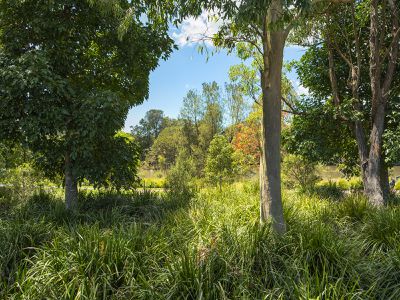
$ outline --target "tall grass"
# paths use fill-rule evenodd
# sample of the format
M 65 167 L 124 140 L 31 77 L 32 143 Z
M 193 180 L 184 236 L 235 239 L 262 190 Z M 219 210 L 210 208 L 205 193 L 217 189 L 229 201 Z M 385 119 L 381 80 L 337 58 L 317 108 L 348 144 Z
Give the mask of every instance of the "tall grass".
M 113 193 L 92 193 L 80 195 L 80 209 L 75 215 L 65 211 L 60 199 L 44 194 L 33 197 L 30 201 L 9 207 L 0 219 L 0 269 L 1 275 L 0 298 L 9 299 L 400 299 L 400 209 L 394 205 L 381 209 L 370 207 L 362 196 L 352 195 L 335 199 L 286 191 L 284 197 L 288 232 L 282 236 L 275 236 L 268 225 L 259 225 L 257 185 L 250 182 L 219 189 L 202 189 L 191 199 L 184 195 L 155 194 L 150 192 L 117 194 Z

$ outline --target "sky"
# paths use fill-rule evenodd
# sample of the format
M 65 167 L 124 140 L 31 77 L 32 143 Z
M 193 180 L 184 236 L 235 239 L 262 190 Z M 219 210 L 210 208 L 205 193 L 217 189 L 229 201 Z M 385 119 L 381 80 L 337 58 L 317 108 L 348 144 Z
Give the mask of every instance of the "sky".
M 210 35 L 216 33 L 220 24 L 208 21 L 208 14 L 203 12 L 203 15 L 196 19 L 191 18 L 184 21 L 180 27 L 170 31 L 170 35 L 175 41 L 179 48 L 172 53 L 168 60 L 164 61 L 160 61 L 158 68 L 153 71 L 150 76 L 150 89 L 149 98 L 142 104 L 131 109 L 127 117 L 124 130 L 129 132 L 131 127 L 137 125 L 141 118 L 143 118 L 146 112 L 151 109 L 158 109 L 163 110 L 166 116 L 174 118 L 178 117 L 182 105 L 183 99 L 189 89 L 196 89 L 200 91 L 203 82 L 210 82 L 215 81 L 222 87 L 228 80 L 228 74 L 229 68 L 233 65 L 241 63 L 241 60 L 233 54 L 228 54 L 225 50 L 209 55 L 199 53 L 198 48 L 199 37 L 205 34 Z M 303 48 L 289 46 L 285 50 L 284 57 L 285 61 L 290 61 L 294 59 L 299 59 L 304 52 Z M 296 74 L 293 72 L 288 75 L 298 93 L 302 94 L 307 92 L 304 88 L 299 85 Z M 208 47 L 214 47 L 207 41 Z

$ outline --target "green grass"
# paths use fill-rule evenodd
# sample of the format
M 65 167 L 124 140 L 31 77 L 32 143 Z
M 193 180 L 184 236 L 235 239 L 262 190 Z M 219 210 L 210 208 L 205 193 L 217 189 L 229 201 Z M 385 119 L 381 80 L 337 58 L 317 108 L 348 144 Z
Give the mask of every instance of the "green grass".
M 224 187 L 221 193 L 218 189 L 202 189 L 192 200 L 182 194 L 178 199 L 166 194 L 148 192 L 119 194 L 109 193 L 81 193 L 80 210 L 74 214 L 65 211 L 59 198 L 44 194 L 36 196 L 25 202 L 8 204 L 0 217 L 0 298 L 9 299 L 400 299 L 400 207 L 395 205 L 378 210 L 369 206 L 362 196 L 325 197 L 323 193 L 301 194 L 290 191 L 284 193 L 285 214 L 289 231 L 283 236 L 275 236 L 267 225 L 259 225 L 258 190 L 256 183 L 247 182 Z
M 323 179 L 328 180 L 336 180 L 342 178 L 343 178 L 343 174 L 341 174 L 337 167 L 333 166 L 320 166 L 318 169 L 318 175 L 322 177 Z M 395 166 L 389 170 L 389 173 L 390 177 L 395 177 L 400 176 L 400 166 Z

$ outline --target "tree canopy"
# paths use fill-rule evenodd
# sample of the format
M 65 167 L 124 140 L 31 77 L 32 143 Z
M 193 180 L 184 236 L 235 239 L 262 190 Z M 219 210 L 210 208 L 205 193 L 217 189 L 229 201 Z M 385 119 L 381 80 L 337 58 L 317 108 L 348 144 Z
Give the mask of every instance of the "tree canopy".
M 0 1 L 0 121 L 0 133 L 2 138 L 18 139 L 31 149 L 38 157 L 37 161 L 50 177 L 61 172 L 72 179 L 72 186 L 76 186 L 77 181 L 85 178 L 96 184 L 105 184 L 104 178 L 113 179 L 117 178 L 103 175 L 112 170 L 113 165 L 106 163 L 115 152 L 125 148 L 121 145 L 131 145 L 131 140 L 116 134 L 123 126 L 129 108 L 142 102 L 148 96 L 149 74 L 158 64 L 159 59 L 168 56 L 172 49 L 172 41 L 166 33 L 166 26 L 152 26 L 150 15 L 147 22 L 143 16 L 147 12 L 145 4 L 123 0 L 111 2 L 119 9 L 106 10 L 103 1 L 71 0 L 41 1 Z M 129 150 L 130 161 L 136 157 L 138 152 L 129 146 Z M 130 15 L 122 35 L 121 28 L 126 16 L 124 12 Z

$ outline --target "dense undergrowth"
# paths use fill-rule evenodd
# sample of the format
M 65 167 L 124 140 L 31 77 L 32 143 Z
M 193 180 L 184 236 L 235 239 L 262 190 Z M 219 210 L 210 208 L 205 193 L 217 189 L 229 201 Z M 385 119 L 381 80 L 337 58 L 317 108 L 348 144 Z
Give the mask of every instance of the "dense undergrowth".
M 204 189 L 191 199 L 186 195 L 165 195 L 148 192 L 119 194 L 80 194 L 80 210 L 74 214 L 65 211 L 61 200 L 43 193 L 21 203 L 2 201 L 0 217 L 0 298 L 9 299 L 400 299 L 400 207 L 394 203 L 383 209 L 370 208 L 363 197 L 357 195 L 330 197 L 313 194 L 299 194 L 292 191 L 285 192 L 284 197 L 288 232 L 283 236 L 275 236 L 268 226 L 261 226 L 258 221 L 258 193 L 256 184 L 250 182 L 226 187 L 221 191 L 214 189 Z

